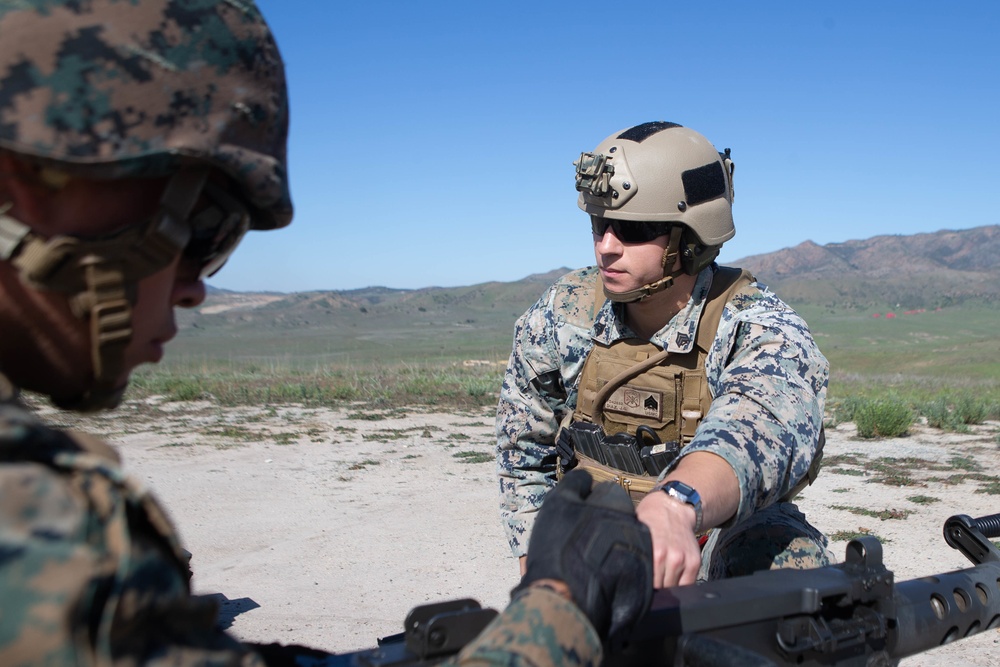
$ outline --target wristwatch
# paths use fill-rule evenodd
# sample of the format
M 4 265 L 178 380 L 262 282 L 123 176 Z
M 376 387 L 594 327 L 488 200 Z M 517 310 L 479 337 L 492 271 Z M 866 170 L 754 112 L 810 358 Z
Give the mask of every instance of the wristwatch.
M 677 480 L 670 480 L 658 488 L 664 492 L 669 496 L 689 505 L 694 509 L 696 516 L 696 520 L 693 532 L 697 533 L 701 530 L 702 524 L 702 502 L 699 493 L 689 486 Z

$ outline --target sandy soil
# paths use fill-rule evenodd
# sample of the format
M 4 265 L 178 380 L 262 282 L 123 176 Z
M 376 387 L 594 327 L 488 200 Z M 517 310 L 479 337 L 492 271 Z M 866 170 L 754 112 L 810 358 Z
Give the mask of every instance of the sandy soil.
M 343 409 L 223 409 L 208 403 L 167 403 L 155 401 L 127 404 L 115 414 L 87 419 L 82 426 L 106 437 L 119 447 L 131 472 L 151 486 L 170 510 L 193 557 L 196 591 L 216 595 L 222 604 L 222 622 L 241 638 L 263 641 L 297 642 L 335 651 L 372 647 L 376 638 L 401 631 L 404 615 L 414 604 L 470 596 L 487 606 L 502 607 L 518 575 L 500 525 L 492 460 L 492 410 L 440 414 L 417 409 L 372 414 L 361 405 Z M 980 427 L 970 435 L 947 434 L 919 427 L 909 437 L 882 441 L 857 440 L 850 423 L 828 432 L 827 457 L 851 454 L 856 462 L 829 467 L 799 501 L 814 523 L 829 535 L 842 531 L 868 531 L 885 540 L 885 562 L 899 581 L 970 566 L 940 535 L 944 519 L 958 513 L 980 516 L 1000 511 L 998 496 L 975 492 L 983 483 L 939 484 L 926 478 L 953 475 L 976 464 L 988 475 L 1000 468 L 995 423 Z M 904 665 L 1000 665 L 1000 633 L 992 630 L 904 661 Z M 924 462 L 911 464 L 912 484 L 897 487 L 878 482 L 862 463 L 881 457 L 913 457 Z M 855 512 L 905 511 L 905 518 L 882 519 Z M 846 542 L 834 542 L 831 549 L 842 560 Z M 937 500 L 910 501 L 917 495 Z

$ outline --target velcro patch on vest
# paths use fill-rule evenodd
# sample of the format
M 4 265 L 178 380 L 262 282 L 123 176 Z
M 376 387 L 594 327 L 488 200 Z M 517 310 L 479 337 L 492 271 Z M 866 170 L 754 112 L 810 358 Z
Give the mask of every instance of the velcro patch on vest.
M 656 420 L 662 420 L 663 414 L 663 392 L 646 388 L 624 385 L 613 392 L 606 402 L 604 407 L 605 411 Z

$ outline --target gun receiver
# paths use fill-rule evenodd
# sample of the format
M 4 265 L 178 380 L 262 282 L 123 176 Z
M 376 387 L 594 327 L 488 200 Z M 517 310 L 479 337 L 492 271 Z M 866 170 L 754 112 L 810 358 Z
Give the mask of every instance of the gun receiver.
M 823 665 L 879 667 L 897 665 L 900 659 L 1000 626 L 1000 550 L 987 537 L 1000 537 L 1000 514 L 974 519 L 962 514 L 947 519 L 944 528 L 946 543 L 962 552 L 974 564 L 971 568 L 898 583 L 883 563 L 881 542 L 871 536 L 852 540 L 847 546 L 845 563 L 811 570 L 780 570 L 760 572 L 749 576 L 657 591 L 651 608 L 627 641 L 607 647 L 604 665 L 659 665 L 711 667 L 727 665 L 808 667 Z M 380 648 L 341 656 L 336 664 L 376 666 L 433 664 L 461 648 L 449 640 L 447 652 L 424 652 L 418 649 L 430 626 L 425 622 L 420 633 L 408 627 L 403 639 L 381 643 Z M 490 620 L 473 601 L 459 601 L 458 608 L 432 605 L 415 609 L 408 617 L 437 618 L 437 628 L 466 643 Z
M 733 665 L 736 648 L 744 655 L 736 662 L 751 665 L 894 665 L 901 659 L 1000 625 L 1000 551 L 983 535 L 1000 536 L 1000 514 L 975 520 L 962 515 L 949 518 L 944 527 L 946 540 L 969 558 L 976 567 L 898 583 L 882 563 L 882 546 L 876 538 L 864 537 L 849 542 L 844 564 L 811 570 L 784 570 L 760 572 L 750 576 L 658 591 L 651 609 L 627 644 L 611 652 L 604 664 Z

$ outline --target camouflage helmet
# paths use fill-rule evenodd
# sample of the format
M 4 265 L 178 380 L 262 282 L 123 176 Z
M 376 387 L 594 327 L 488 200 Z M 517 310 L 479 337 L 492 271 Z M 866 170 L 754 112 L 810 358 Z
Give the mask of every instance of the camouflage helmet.
M 232 177 L 251 209 L 251 228 L 270 229 L 289 224 L 292 214 L 286 164 L 288 109 L 283 63 L 274 40 L 253 0 L 161 0 L 0 0 L 0 149 L 73 175 L 99 179 L 163 176 L 191 163 L 207 164 Z
M 720 246 L 735 235 L 732 213 L 733 190 L 732 185 L 733 164 L 727 151 L 721 155 L 704 136 L 680 125 L 663 121 L 645 123 L 613 134 L 598 145 L 592 153 L 583 153 L 577 164 L 577 188 L 580 192 L 578 206 L 592 216 L 631 221 L 662 221 L 682 224 L 694 235 L 697 242 L 704 246 Z

